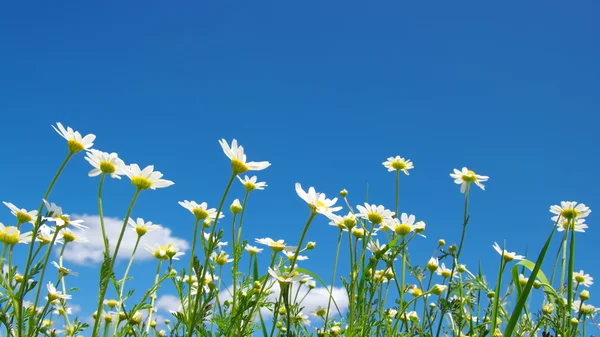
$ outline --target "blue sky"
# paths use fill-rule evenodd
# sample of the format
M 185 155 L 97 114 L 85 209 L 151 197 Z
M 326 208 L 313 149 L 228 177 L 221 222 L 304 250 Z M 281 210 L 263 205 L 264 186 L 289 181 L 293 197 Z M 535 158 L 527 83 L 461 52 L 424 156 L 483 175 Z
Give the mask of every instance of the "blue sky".
M 490 177 L 486 191 L 476 190 L 472 195 L 471 222 L 463 255 L 468 266 L 476 266 L 479 258 L 490 277 L 498 266 L 491 244 L 505 240 L 509 250 L 536 256 L 552 226 L 548 207 L 565 199 L 584 202 L 594 210 L 600 203 L 598 169 L 600 75 L 597 15 L 600 5 L 595 1 L 495 3 L 473 1 L 432 3 L 403 1 L 357 2 L 125 2 L 109 1 L 100 3 L 9 2 L 0 6 L 0 108 L 3 118 L 0 147 L 5 157 L 1 198 L 27 208 L 35 208 L 66 151 L 64 142 L 49 126 L 58 121 L 82 132 L 97 134 L 96 149 L 118 153 L 127 163 L 152 164 L 176 185 L 163 190 L 144 192 L 132 215 L 170 227 L 173 236 L 190 241 L 193 219 L 177 202 L 182 199 L 205 201 L 216 207 L 229 174 L 229 164 L 216 141 L 221 138 L 239 140 L 252 160 L 269 160 L 273 166 L 257 175 L 270 186 L 252 194 L 245 223 L 245 239 L 268 236 L 295 242 L 309 213 L 293 189 L 295 181 L 333 196 L 346 187 L 352 205 L 363 203 L 367 183 L 371 202 L 394 207 L 394 176 L 380 165 L 389 156 L 402 155 L 416 164 L 409 177 L 402 176 L 400 209 L 426 222 L 428 238 L 414 243 L 411 254 L 425 262 L 440 237 L 451 243 L 459 240 L 463 197 L 447 174 L 463 165 Z M 97 214 L 96 199 L 98 179 L 86 177 L 89 166 L 80 154 L 69 165 L 50 198 L 73 214 Z M 329 279 L 337 232 L 323 217 L 313 224 L 307 237 L 318 242 L 306 266 Z M 587 233 L 577 235 L 577 267 L 600 279 L 600 268 L 593 250 L 599 234 L 592 212 Z M 105 193 L 105 215 L 122 218 L 134 189 L 125 181 L 109 181 Z M 71 281 L 84 290 L 73 301 L 81 305 L 95 297 L 88 292 L 96 283 L 97 270 L 90 265 L 72 267 L 82 274 Z M 142 287 L 152 279 L 153 261 L 134 265 L 135 286 Z M 228 201 L 244 196 L 242 187 L 236 184 Z M 11 223 L 9 211 L 0 214 L 0 222 Z

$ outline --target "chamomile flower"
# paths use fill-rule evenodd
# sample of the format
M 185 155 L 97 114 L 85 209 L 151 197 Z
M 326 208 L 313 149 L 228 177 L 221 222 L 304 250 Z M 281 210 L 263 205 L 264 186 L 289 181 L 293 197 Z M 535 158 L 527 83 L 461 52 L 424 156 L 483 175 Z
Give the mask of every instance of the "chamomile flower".
M 67 300 L 72 298 L 72 296 L 67 294 L 64 294 L 56 289 L 52 282 L 48 282 L 47 286 L 48 295 L 47 297 L 48 301 L 52 302 L 58 299 L 60 299 Z
M 75 233 L 68 228 L 65 228 L 61 229 L 58 235 L 58 239 L 63 243 L 75 242 L 84 243 L 89 242 L 88 239 L 80 235 Z
M 259 248 L 255 246 L 252 246 L 246 243 L 245 250 L 252 255 L 256 255 L 256 254 L 261 252 L 264 250 L 261 248 Z
M 61 305 L 60 304 L 55 306 L 55 310 L 53 312 L 54 314 L 63 316 L 72 314 L 72 309 L 69 307 L 66 308 L 66 309 Z
M 270 266 L 268 269 L 269 274 L 282 283 L 289 283 L 298 282 L 302 281 L 305 277 L 305 275 L 299 273 L 294 269 L 290 271 L 286 272 L 287 271 L 283 271 L 276 267 L 271 268 Z
M 367 244 L 367 249 L 376 255 L 380 253 L 386 246 L 386 244 L 380 245 L 378 238 L 376 241 L 370 240 Z
M 230 147 L 225 139 L 221 139 L 219 142 L 223 150 L 227 157 L 231 160 L 231 164 L 233 172 L 235 175 L 249 171 L 257 171 L 264 170 L 271 165 L 268 161 L 256 162 L 248 162 L 242 146 L 238 146 L 236 138 L 233 140 Z
M 68 214 L 61 214 L 59 215 L 55 213 L 53 216 L 44 218 L 45 220 L 53 222 L 57 228 L 63 228 L 68 226 L 72 226 L 81 230 L 88 229 L 89 227 L 85 225 L 81 224 L 85 221 L 81 220 L 72 220 Z
M 161 226 L 153 224 L 151 221 L 145 222 L 143 218 L 137 218 L 137 220 L 133 220 L 132 218 L 128 218 L 128 223 L 133 229 L 137 234 L 140 237 L 146 234 L 147 232 L 157 230 L 162 228 Z
M 436 274 L 443 277 L 444 278 L 449 278 L 450 276 L 454 277 L 454 278 L 458 276 L 456 270 L 452 276 L 452 271 L 451 269 L 446 267 L 445 263 L 442 263 L 436 271 Z
M 58 264 L 57 262 L 53 261 L 52 260 L 52 265 L 58 270 L 60 277 L 70 275 L 76 276 L 79 274 L 65 267 Z
M 583 315 L 591 315 L 595 313 L 595 312 L 599 310 L 592 305 L 584 303 L 581 302 L 581 300 L 577 300 L 572 302 L 572 309 L 576 312 L 580 313 Z
M 27 232 L 22 234 L 17 227 L 13 226 L 5 226 L 0 222 L 0 242 L 11 246 L 15 245 L 19 243 L 29 243 L 31 240 L 32 232 Z
M 283 251 L 286 247 L 284 240 L 279 240 L 275 241 L 270 238 L 261 238 L 255 240 L 257 243 L 269 246 L 273 251 L 278 252 Z
M 493 246 L 494 249 L 502 256 L 504 260 L 508 262 L 514 260 L 521 260 L 525 259 L 525 256 L 519 255 L 518 255 L 514 252 L 509 252 L 500 248 L 500 246 L 495 242 Z
M 587 217 L 591 212 L 590 208 L 585 205 L 585 204 L 574 201 L 562 201 L 560 206 L 558 205 L 554 205 L 550 207 L 550 212 L 555 214 L 551 219 L 556 222 L 558 220 L 559 216 L 563 219 L 568 220 L 579 220 Z
M 288 251 L 287 249 L 282 251 L 283 254 L 286 255 L 287 258 L 291 260 L 295 255 L 295 251 Z M 306 256 L 298 255 L 296 259 L 296 261 L 301 261 L 306 260 L 309 258 Z
M 454 173 L 451 173 L 450 176 L 455 179 L 454 182 L 461 185 L 461 193 L 465 193 L 468 184 L 474 183 L 478 186 L 483 190 L 485 190 L 485 186 L 481 183 L 486 181 L 490 178 L 488 176 L 484 176 L 478 175 L 473 171 L 469 170 L 464 166 L 461 171 L 454 169 Z
M 18 224 L 28 223 L 34 224 L 36 218 L 38 214 L 37 210 L 28 211 L 25 209 L 20 209 L 13 204 L 5 201 L 4 204 L 5 205 L 9 208 L 11 212 L 17 219 Z
M 296 183 L 295 186 L 296 191 L 299 197 L 305 201 L 309 206 L 310 210 L 314 213 L 319 213 L 328 216 L 333 213 L 342 209 L 342 207 L 334 207 L 335 203 L 337 202 L 337 198 L 327 199 L 325 193 L 317 193 L 313 187 L 310 187 L 307 192 L 304 191 L 300 183 Z
M 156 259 L 163 260 L 168 260 L 170 259 L 175 260 L 179 260 L 179 256 L 184 255 L 184 252 L 179 252 L 178 248 L 171 244 L 165 245 L 154 244 L 152 245 L 146 245 L 145 249 L 153 255 Z
M 245 175 L 243 179 L 238 176 L 237 177 L 242 184 L 246 190 L 248 192 L 249 192 L 256 189 L 257 190 L 264 190 L 264 186 L 265 187 L 269 186 L 264 182 L 257 182 L 257 177 L 255 176 L 250 177 L 246 176 Z
M 84 137 L 78 132 L 69 127 L 65 129 L 59 121 L 57 124 L 58 130 L 56 127 L 52 126 L 56 132 L 68 141 L 68 147 L 71 154 L 77 153 L 83 150 L 87 150 L 91 148 L 96 137 L 94 134 L 89 134 Z
M 574 282 L 576 286 L 580 285 L 580 284 L 586 287 L 590 287 L 593 283 L 593 278 L 589 274 L 585 274 L 583 270 L 578 271 L 580 272 L 574 272 L 573 275 Z
M 195 216 L 197 220 L 210 219 L 215 219 L 218 211 L 214 208 L 209 209 L 207 203 L 203 202 L 199 204 L 197 202 L 193 201 L 184 200 L 179 202 L 180 205 L 191 212 Z M 219 218 L 223 218 L 224 214 L 222 212 L 219 214 Z
M 382 224 L 386 221 L 391 220 L 396 213 L 386 209 L 381 205 L 370 205 L 365 202 L 364 207 L 360 205 L 357 206 L 358 214 L 355 216 L 366 219 L 370 221 L 374 224 Z
M 146 166 L 142 171 L 137 164 L 130 164 L 129 166 L 125 166 L 123 171 L 131 180 L 132 185 L 141 190 L 145 190 L 149 188 L 153 190 L 157 188 L 164 188 L 170 186 L 175 183 L 169 180 L 161 179 L 163 175 L 160 171 L 154 171 L 154 166 L 152 165 Z
M 85 158 L 94 168 L 88 173 L 88 176 L 93 177 L 97 176 L 101 174 L 107 174 L 114 178 L 120 179 L 120 176 L 125 174 L 124 170 L 126 166 L 124 162 L 118 157 L 117 153 L 108 153 L 93 149 L 88 151 Z
M 52 227 L 42 224 L 39 228 L 36 237 L 36 241 L 40 242 L 43 245 L 51 242 L 53 237 L 54 237 L 54 232 L 56 230 Z M 62 240 L 58 239 L 56 240 L 55 241 L 54 245 L 61 243 L 62 245 Z
M 225 264 L 233 261 L 233 259 L 230 259 L 228 254 L 223 251 L 219 251 L 217 254 L 217 252 L 213 252 L 211 255 L 211 259 L 217 264 L 220 266 L 226 265 Z
M 410 175 L 408 170 L 414 168 L 413 163 L 409 160 L 399 156 L 395 156 L 397 157 L 389 157 L 386 161 L 381 164 L 388 169 L 388 172 L 399 171 L 403 171 L 406 175 Z
M 387 220 L 384 224 L 384 226 L 392 230 L 397 234 L 403 237 L 416 230 L 417 230 L 417 226 L 415 226 L 415 216 L 411 214 L 410 216 L 405 213 L 402 213 L 400 219 L 396 218 L 387 219 Z M 419 226 L 420 229 L 425 227 L 423 226 Z
M 557 222 L 557 230 L 560 232 L 564 231 L 568 229 L 574 230 L 576 232 L 584 232 L 588 228 L 587 224 L 584 223 L 586 219 L 562 220 L 562 218 L 558 224 Z

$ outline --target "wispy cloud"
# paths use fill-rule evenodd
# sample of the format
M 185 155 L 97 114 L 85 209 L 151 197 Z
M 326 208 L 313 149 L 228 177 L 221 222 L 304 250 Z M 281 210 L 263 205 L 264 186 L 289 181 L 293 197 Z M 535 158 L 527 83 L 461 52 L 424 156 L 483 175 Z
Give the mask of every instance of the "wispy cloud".
M 73 219 L 82 219 L 89 228 L 82 235 L 90 241 L 86 243 L 72 243 L 68 244 L 63 255 L 65 260 L 82 265 L 89 263 L 97 263 L 102 261 L 103 249 L 102 236 L 99 215 L 73 215 Z M 168 228 L 164 228 L 149 232 L 142 237 L 135 256 L 135 261 L 151 259 L 152 255 L 144 249 L 144 244 L 165 244 L 172 243 L 183 251 L 187 250 L 190 245 L 186 240 L 172 236 L 172 231 Z M 129 259 L 133 251 L 137 235 L 128 224 L 116 259 Z M 120 232 L 122 227 L 123 220 L 115 217 L 104 217 L 104 222 L 107 235 L 112 249 L 114 249 Z

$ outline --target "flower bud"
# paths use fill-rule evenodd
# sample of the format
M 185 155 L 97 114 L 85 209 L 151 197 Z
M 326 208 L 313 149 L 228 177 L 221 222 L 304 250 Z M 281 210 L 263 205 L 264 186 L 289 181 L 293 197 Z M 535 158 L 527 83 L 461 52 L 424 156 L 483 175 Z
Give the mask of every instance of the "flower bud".
M 579 299 L 580 297 L 581 301 L 585 301 L 589 299 L 590 297 L 589 291 L 587 290 L 582 290 L 580 294 L 579 295 Z
M 445 240 L 443 239 L 439 239 L 438 242 L 438 246 L 445 246 L 446 244 Z
M 307 250 L 311 250 L 315 248 L 316 244 L 316 242 L 311 241 L 307 243 L 306 248 Z
M 235 199 L 231 205 L 230 208 L 231 213 L 236 214 L 237 214 L 242 211 L 242 207 L 240 203 L 239 199 Z
M 345 189 L 344 189 L 339 192 L 339 193 L 341 197 L 346 197 L 348 193 L 349 192 Z

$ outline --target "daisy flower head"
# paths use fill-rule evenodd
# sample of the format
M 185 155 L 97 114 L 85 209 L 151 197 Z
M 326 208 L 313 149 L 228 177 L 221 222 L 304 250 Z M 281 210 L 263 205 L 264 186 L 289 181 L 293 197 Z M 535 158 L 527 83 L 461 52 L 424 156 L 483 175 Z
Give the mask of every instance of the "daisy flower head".
M 93 142 L 96 137 L 94 134 L 89 134 L 84 137 L 78 132 L 69 127 L 65 129 L 62 124 L 58 122 L 56 127 L 52 126 L 56 132 L 68 141 L 68 147 L 70 154 L 74 154 L 79 152 L 83 150 L 89 150 L 93 146 Z
M 451 173 L 450 176 L 455 179 L 454 182 L 461 185 L 461 193 L 465 193 L 468 185 L 474 183 L 478 186 L 483 190 L 485 190 L 485 186 L 481 183 L 487 181 L 490 177 L 476 174 L 473 170 L 468 170 L 465 166 L 460 171 L 454 168 L 454 173 Z
M 37 241 L 41 243 L 43 245 L 51 242 L 54 235 L 55 228 L 49 226 L 45 224 L 42 224 L 39 228 L 37 233 L 36 240 Z M 55 244 L 61 243 L 63 242 L 59 239 L 55 240 Z
M 160 171 L 154 171 L 154 166 L 152 165 L 146 166 L 142 171 L 137 164 L 131 164 L 124 167 L 124 174 L 128 176 L 131 180 L 132 185 L 133 185 L 140 190 L 145 190 L 149 188 L 153 190 L 157 188 L 164 188 L 170 186 L 175 183 L 169 180 L 161 179 L 163 175 Z
M 1 242 L 7 245 L 13 246 L 19 243 L 29 243 L 31 240 L 32 232 L 27 232 L 22 234 L 17 227 L 13 226 L 4 226 L 4 224 L 0 223 L 0 242 Z
M 36 218 L 38 214 L 37 210 L 28 211 L 25 209 L 20 209 L 13 204 L 9 202 L 4 201 L 3 203 L 10 209 L 12 215 L 13 214 L 17 219 L 17 221 L 19 225 L 25 223 L 30 222 L 28 223 L 34 224 Z
M 522 260 L 526 257 L 522 255 L 518 255 L 514 252 L 509 252 L 503 249 L 495 242 L 493 246 L 493 247 L 502 257 L 504 261 L 509 262 L 515 260 Z
M 241 206 L 240 200 L 236 198 L 232 203 L 230 207 L 230 210 L 233 215 L 240 213 L 243 209 L 242 204 Z
M 246 174 L 243 179 L 238 176 L 237 177 L 238 179 L 242 184 L 248 193 L 249 192 L 256 189 L 257 190 L 264 190 L 264 188 L 268 186 L 265 182 L 257 182 L 257 178 L 256 176 L 248 177 Z
M 574 272 L 573 275 L 573 280 L 576 286 L 580 285 L 580 284 L 586 287 L 590 287 L 593 283 L 593 278 L 589 274 L 585 274 L 583 270 L 578 271 L 580 272 Z
M 108 153 L 93 149 L 88 151 L 85 158 L 94 168 L 88 173 L 88 176 L 93 177 L 97 176 L 101 174 L 105 174 L 109 175 L 113 178 L 120 179 L 120 176 L 125 174 L 124 171 L 126 166 L 124 162 L 118 157 L 117 153 Z
M 298 273 L 296 269 L 287 272 L 280 269 L 276 267 L 271 268 L 270 266 L 268 270 L 268 271 L 271 276 L 272 276 L 276 279 L 281 283 L 289 283 L 298 282 L 302 281 L 305 277 L 305 275 Z
M 270 247 L 274 252 L 278 252 L 283 251 L 286 247 L 284 240 L 279 240 L 275 241 L 270 238 L 262 238 L 254 240 L 258 243 L 266 245 Z
M 315 213 L 319 213 L 328 216 L 333 213 L 342 209 L 342 207 L 334 207 L 335 203 L 337 202 L 337 198 L 327 199 L 325 193 L 317 193 L 313 187 L 309 187 L 308 191 L 304 191 L 300 183 L 296 183 L 295 186 L 296 191 L 299 197 L 305 201 L 309 206 L 311 212 Z
M 159 260 L 179 260 L 179 256 L 184 255 L 184 253 L 179 251 L 179 249 L 172 244 L 164 245 L 155 244 L 153 245 L 146 245 L 146 250 L 152 254 L 152 256 Z
M 73 271 L 58 264 L 57 262 L 53 261 L 52 262 L 53 266 L 58 270 L 60 276 L 59 277 L 70 275 L 77 276 L 78 274 L 77 272 L 73 272 Z
M 286 249 L 281 252 L 290 260 L 294 259 L 295 253 L 294 251 L 290 251 Z M 306 256 L 298 255 L 296 259 L 296 261 L 303 261 L 308 259 L 308 257 Z
M 455 278 L 458 276 L 456 272 L 452 273 L 452 270 L 445 265 L 445 263 L 442 263 L 436 271 L 436 274 L 443 277 L 444 278 L 448 278 L 451 276 Z
M 137 218 L 137 220 L 130 218 L 129 217 L 128 222 L 128 223 L 133 229 L 137 234 L 140 237 L 146 234 L 147 232 L 157 230 L 163 227 L 153 224 L 151 221 L 145 222 L 143 218 Z
M 219 251 L 217 254 L 217 252 L 213 252 L 212 251 L 211 258 L 214 262 L 220 266 L 226 265 L 225 264 L 233 261 L 233 259 L 230 259 L 228 254 L 227 253 L 223 251 Z
M 80 235 L 75 233 L 68 228 L 62 228 L 57 236 L 61 239 L 61 243 L 63 241 L 67 243 L 70 242 L 75 242 L 84 243 L 88 242 L 88 240 Z
M 248 162 L 242 146 L 238 146 L 236 139 L 232 140 L 231 148 L 225 139 L 221 139 L 219 142 L 223 150 L 226 155 L 231 161 L 231 165 L 233 173 L 237 175 L 249 171 L 259 171 L 265 169 L 271 165 L 268 161 L 254 162 Z
M 367 249 L 376 255 L 380 253 L 386 246 L 386 244 L 380 245 L 378 238 L 376 241 L 370 240 L 367 244 Z
M 557 230 L 560 232 L 570 229 L 576 232 L 584 232 L 588 228 L 587 224 L 584 223 L 586 219 L 562 220 L 562 217 L 559 223 L 557 223 Z
M 551 219 L 556 222 L 560 218 L 571 221 L 580 220 L 586 218 L 591 212 L 590 208 L 585 205 L 585 204 L 574 201 L 562 201 L 560 206 L 558 205 L 554 205 L 550 207 L 550 212 L 555 214 Z
M 52 282 L 48 282 L 47 286 L 48 295 L 47 297 L 48 301 L 52 302 L 58 299 L 60 299 L 67 300 L 72 298 L 72 296 L 67 294 L 64 294 L 56 289 Z
M 68 226 L 72 226 L 81 230 L 88 229 L 89 227 L 83 224 L 83 220 L 72 220 L 68 214 L 63 214 L 56 212 L 52 212 L 52 216 L 43 218 L 48 221 L 54 222 L 57 228 L 63 228 Z
M 245 250 L 252 255 L 256 255 L 256 254 L 261 252 L 264 250 L 261 248 L 259 248 L 255 246 L 252 246 L 246 243 Z
M 409 175 L 409 169 L 413 169 L 414 168 L 413 163 L 409 160 L 399 156 L 395 156 L 397 157 L 390 157 L 386 160 L 388 161 L 382 162 L 383 166 L 387 168 L 389 173 L 390 172 L 397 171 L 397 172 L 401 171 L 405 173 L 407 175 Z
M 387 221 L 391 220 L 396 213 L 386 209 L 383 205 L 376 206 L 378 205 L 370 205 L 365 202 L 364 207 L 358 204 L 357 209 L 360 212 L 355 216 L 366 219 L 370 221 L 374 224 L 382 224 Z
M 199 204 L 197 202 L 193 201 L 184 200 L 179 202 L 180 205 L 191 212 L 195 216 L 197 220 L 210 219 L 216 219 L 217 212 L 215 208 L 210 208 L 209 210 L 207 203 L 203 202 Z M 223 218 L 225 214 L 220 213 L 218 218 Z
M 392 230 L 397 234 L 403 237 L 416 230 L 415 223 L 415 216 L 411 214 L 410 216 L 406 213 L 402 213 L 400 220 L 397 218 L 392 218 L 387 220 L 384 224 L 384 226 Z

